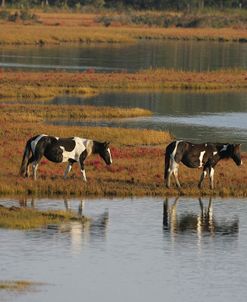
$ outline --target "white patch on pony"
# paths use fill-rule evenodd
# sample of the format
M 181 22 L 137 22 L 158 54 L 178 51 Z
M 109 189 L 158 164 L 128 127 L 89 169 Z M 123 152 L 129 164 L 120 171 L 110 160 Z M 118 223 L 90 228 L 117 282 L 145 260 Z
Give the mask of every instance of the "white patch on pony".
M 63 152 L 62 156 L 63 156 L 62 162 L 66 162 L 70 159 L 72 159 L 78 162 L 80 157 L 81 153 L 86 150 L 84 143 L 85 140 L 78 137 L 74 137 L 73 139 L 75 142 L 75 148 L 71 151 L 66 151 L 64 147 L 62 146 L 60 146 Z
M 36 139 L 31 142 L 31 148 L 33 153 L 35 153 L 35 150 L 37 145 L 41 138 L 46 136 L 48 135 L 42 134 L 40 135 L 36 138 Z
M 223 145 L 223 147 L 220 151 L 220 152 L 228 150 L 227 149 L 228 145 Z
M 75 137 L 75 139 L 79 139 L 84 146 L 85 147 L 85 151 L 86 149 L 88 154 L 87 156 L 91 155 L 93 147 L 93 141 L 88 139 L 82 139 L 78 137 Z
M 212 155 L 215 155 L 219 152 L 216 151 L 212 153 L 214 154 Z
M 59 147 L 62 149 L 63 153 L 62 154 L 62 162 L 66 162 L 70 159 L 74 159 L 74 160 L 78 161 L 79 157 L 77 159 L 75 149 L 74 147 L 74 150 L 70 151 L 66 151 L 64 147 L 62 146 Z
M 177 151 L 178 145 L 181 141 L 176 141 L 176 144 L 174 149 L 171 155 L 171 157 L 174 161 L 175 160 L 175 156 Z
M 112 158 L 111 153 L 109 147 L 107 150 L 109 154 L 110 159 L 110 163 L 112 163 Z
M 199 167 L 200 169 L 203 165 L 203 157 L 206 151 L 202 151 L 201 153 L 200 151 L 200 156 L 199 157 L 200 163 Z

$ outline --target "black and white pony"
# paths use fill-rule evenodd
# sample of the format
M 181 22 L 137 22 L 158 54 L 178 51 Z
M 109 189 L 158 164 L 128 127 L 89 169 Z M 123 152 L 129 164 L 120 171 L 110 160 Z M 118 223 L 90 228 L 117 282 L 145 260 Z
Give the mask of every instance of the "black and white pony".
M 83 176 L 84 181 L 87 181 L 84 165 L 85 159 L 91 154 L 99 154 L 100 156 L 105 162 L 109 166 L 112 162 L 112 158 L 111 153 L 109 147 L 109 142 L 100 142 L 88 139 L 78 137 L 64 138 L 55 137 L 43 134 L 32 137 L 28 140 L 24 152 L 22 162 L 20 170 L 20 175 L 25 177 L 29 177 L 29 165 L 32 164 L 33 177 L 36 181 L 37 177 L 37 171 L 38 165 L 43 155 L 50 161 L 57 163 L 68 162 L 68 164 L 64 174 L 64 178 L 66 178 L 68 173 L 71 171 L 73 163 L 77 162 L 79 163 L 81 172 Z
M 209 172 L 210 184 L 210 188 L 213 189 L 214 187 L 214 169 L 218 162 L 222 159 L 232 158 L 233 160 L 238 166 L 242 164 L 240 150 L 240 144 L 224 144 L 216 143 L 194 144 L 189 142 L 183 141 L 174 141 L 168 145 L 165 152 L 165 164 L 164 179 L 167 187 L 170 188 L 171 177 L 172 173 L 174 175 L 177 187 L 181 188 L 178 178 L 178 173 L 179 163 L 181 162 L 185 165 L 190 168 L 204 168 L 199 181 L 198 186 L 200 189 L 204 179 Z

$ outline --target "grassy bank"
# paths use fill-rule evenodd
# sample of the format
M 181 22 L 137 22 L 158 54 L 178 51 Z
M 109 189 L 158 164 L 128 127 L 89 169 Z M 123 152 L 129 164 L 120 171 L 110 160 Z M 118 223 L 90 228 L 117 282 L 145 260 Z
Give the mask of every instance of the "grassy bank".
M 26 230 L 31 229 L 46 227 L 49 225 L 60 225 L 64 223 L 74 221 L 78 221 L 83 222 L 87 220 L 84 216 L 80 217 L 69 211 L 40 211 L 35 209 L 27 208 L 13 207 L 7 208 L 9 207 L 0 206 L 0 228 L 22 229 Z
M 26 12 L 18 12 L 17 17 L 11 22 L 7 21 L 11 15 L 15 16 L 15 10 L 7 10 L 2 15 L 0 37 L 0 44 L 15 45 L 39 45 L 69 43 L 129 43 L 144 39 L 166 39 L 199 40 L 227 41 L 246 42 L 247 38 L 246 26 L 247 22 L 247 14 L 245 10 L 201 11 L 187 13 L 148 11 L 137 12 L 133 11 L 120 12 L 112 11 L 104 11 L 96 13 L 87 13 L 53 12 L 47 13 L 37 10 Z M 24 13 L 25 18 L 21 18 Z
M 238 167 L 234 165 L 232 161 L 222 161 L 216 166 L 215 181 L 216 189 L 213 191 L 209 190 L 207 180 L 204 187 L 201 191 L 196 187 L 201 171 L 194 169 L 188 169 L 181 165 L 180 177 L 183 187 L 180 192 L 174 187 L 170 189 L 165 189 L 163 180 L 164 160 L 164 150 L 166 146 L 173 139 L 169 133 L 161 131 L 126 129 L 99 127 L 69 127 L 46 125 L 42 119 L 38 120 L 31 118 L 25 120 L 25 112 L 19 114 L 14 112 L 11 114 L 0 106 L 0 157 L 2 158 L 0 174 L 0 195 L 22 195 L 50 196 L 54 195 L 71 196 L 142 196 L 146 195 L 153 196 L 159 196 L 183 194 L 192 196 L 205 195 L 226 196 L 247 196 L 247 171 L 244 166 Z M 91 155 L 85 162 L 88 183 L 83 183 L 79 167 L 76 163 L 67 179 L 62 178 L 67 163 L 57 164 L 49 162 L 43 158 L 39 167 L 37 181 L 19 177 L 19 169 L 26 140 L 37 133 L 44 133 L 56 136 L 65 137 L 77 136 L 95 139 L 101 141 L 110 141 L 113 160 L 112 166 L 106 166 L 98 156 Z M 247 161 L 247 155 L 243 154 L 243 162 Z
M 34 98 L 49 97 L 67 94 L 77 95 L 94 92 L 95 93 L 110 90 L 146 90 L 150 89 L 171 90 L 205 90 L 209 91 L 239 89 L 247 89 L 247 70 L 232 69 L 207 72 L 178 71 L 166 69 L 149 69 L 134 73 L 122 72 L 96 73 L 92 70 L 88 72 L 81 73 L 59 72 L 32 72 L 10 71 L 0 71 L 0 97 Z
M 10 120 L 20 122 L 22 121 L 25 122 L 29 121 L 34 122 L 49 120 L 70 120 L 74 119 L 78 121 L 87 119 L 126 118 L 136 117 L 143 116 L 151 116 L 152 112 L 148 110 L 139 108 L 98 107 L 94 106 L 63 105 L 37 105 L 11 104 L 0 104 L 1 115 L 0 119 L 1 121 Z

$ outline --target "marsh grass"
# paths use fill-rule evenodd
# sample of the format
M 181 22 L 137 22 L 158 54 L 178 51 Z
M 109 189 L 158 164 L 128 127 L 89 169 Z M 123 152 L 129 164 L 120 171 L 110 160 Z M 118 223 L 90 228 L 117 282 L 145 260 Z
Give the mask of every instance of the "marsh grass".
M 106 196 L 110 197 L 117 196 L 155 196 L 174 195 L 178 194 L 196 196 L 201 195 L 230 196 L 247 196 L 247 172 L 243 165 L 240 169 L 230 161 L 222 161 L 217 166 L 215 176 L 216 189 L 212 192 L 208 187 L 207 179 L 203 190 L 196 188 L 201 171 L 194 169 L 189 169 L 181 165 L 180 171 L 180 178 L 183 188 L 179 192 L 173 183 L 172 189 L 166 189 L 163 182 L 164 159 L 164 152 L 166 145 L 173 139 L 168 133 L 161 131 L 82 127 L 58 127 L 37 122 L 23 123 L 15 122 L 13 128 L 9 129 L 9 123 L 6 122 L 2 124 L 0 156 L 5 159 L 1 164 L 0 179 L 0 195 L 18 195 L 53 196 L 57 195 L 64 196 Z M 81 176 L 79 166 L 75 164 L 67 179 L 63 180 L 63 174 L 67 164 L 54 164 L 43 158 L 38 169 L 38 180 L 34 181 L 30 178 L 22 178 L 18 176 L 23 151 L 27 138 L 37 133 L 47 133 L 64 137 L 77 135 L 83 137 L 95 138 L 102 141 L 107 140 L 111 141 L 111 150 L 114 163 L 110 166 L 105 166 L 104 162 L 96 155 L 90 156 L 85 163 L 88 182 L 84 183 Z M 247 158 L 244 153 L 243 160 L 245 163 Z
M 87 72 L 81 73 L 59 72 L 32 72 L 10 71 L 0 71 L 0 97 L 16 97 L 21 99 L 30 98 L 36 98 L 54 96 L 61 94 L 73 94 L 78 95 L 82 94 L 89 95 L 94 93 L 112 90 L 140 90 L 170 90 L 218 91 L 240 89 L 247 89 L 247 70 L 233 69 L 203 72 L 178 71 L 171 69 L 149 69 L 133 73 L 123 72 L 108 72 L 103 73 Z M 43 93 L 39 93 L 41 89 Z
M 201 170 L 185 168 L 182 164 L 179 171 L 182 190 L 177 190 L 174 184 L 171 189 L 165 189 L 163 177 L 164 169 L 164 151 L 166 147 L 174 138 L 170 133 L 163 131 L 98 127 L 57 126 L 43 123 L 47 105 L 36 105 L 2 104 L 0 108 L 0 156 L 1 160 L 0 179 L 0 195 L 4 195 L 67 196 L 94 196 L 101 197 L 106 196 L 110 197 L 117 196 L 168 196 L 179 195 L 198 196 L 203 195 L 247 197 L 247 171 L 245 166 L 238 167 L 231 161 L 222 161 L 217 165 L 215 173 L 215 191 L 210 190 L 206 178 L 203 190 L 198 190 L 197 185 Z M 103 141 L 109 141 L 113 160 L 112 166 L 106 166 L 98 155 L 91 155 L 85 162 L 85 166 L 88 182 L 84 184 L 78 164 L 74 164 L 71 172 L 66 180 L 62 179 L 67 163 L 55 164 L 42 157 L 38 170 L 38 181 L 30 179 L 19 177 L 19 170 L 26 141 L 31 137 L 42 133 L 62 137 L 69 137 L 76 136 Z M 243 162 L 247 162 L 247 154 L 243 153 Z M 52 118 L 56 118 L 56 109 L 52 114 Z M 58 116 L 62 108 L 57 110 Z
M 165 146 L 171 139 L 171 135 L 163 131 L 112 128 L 104 127 L 67 127 L 50 125 L 44 124 L 42 120 L 39 121 L 35 116 L 31 117 L 24 112 L 18 114 L 17 110 L 12 114 L 3 108 L 0 117 L 0 157 L 4 158 L 3 164 L 0 171 L 0 195 L 13 194 L 31 194 L 40 195 L 45 194 L 50 196 L 55 194 L 76 195 L 78 196 L 85 195 L 109 196 L 114 195 L 124 196 L 131 195 L 130 188 L 124 185 L 124 180 L 128 181 L 129 177 L 129 173 L 132 173 L 136 158 L 143 157 L 142 165 L 145 160 L 145 156 L 154 156 L 156 151 L 149 150 L 148 146 L 152 147 L 157 146 Z M 88 184 L 84 184 L 81 179 L 79 167 L 75 165 L 66 183 L 63 179 L 65 164 L 53 164 L 44 158 L 41 162 L 38 173 L 39 177 L 37 183 L 30 179 L 22 178 L 18 176 L 22 156 L 26 140 L 32 136 L 40 133 L 44 133 L 61 137 L 67 137 L 76 136 L 93 139 L 101 141 L 110 141 L 114 164 L 112 167 L 106 168 L 102 161 L 98 156 L 91 156 L 86 162 L 86 168 L 88 179 Z M 138 150 L 138 146 L 142 146 L 140 150 Z M 143 193 L 146 190 L 139 190 Z
M 39 23 L 27 22 L 6 22 L 2 21 L 0 35 L 0 44 L 29 45 L 59 44 L 66 43 L 131 43 L 145 39 L 205 40 L 222 41 L 237 41 L 247 42 L 246 23 L 246 14 L 236 10 L 229 13 L 225 16 L 226 11 L 214 13 L 213 12 L 184 14 L 173 12 L 167 13 L 147 11 L 145 12 L 130 12 L 117 14 L 116 12 L 106 13 L 87 14 L 58 12 L 56 13 L 46 13 L 38 11 L 33 11 L 39 21 Z M 203 27 L 201 28 L 191 28 L 193 27 Z
M 19 229 L 25 230 L 39 228 L 48 226 L 50 224 L 60 225 L 66 222 L 76 221 L 80 221 L 82 222 L 86 221 L 86 217 L 80 217 L 71 212 L 67 211 L 50 211 L 52 210 L 46 211 L 39 211 L 35 209 L 27 208 L 12 207 L 8 208 L 0 205 L 0 228 L 4 228 Z
M 10 119 L 10 118 L 14 121 L 37 121 L 54 120 L 58 119 L 67 120 L 74 119 L 80 121 L 80 120 L 101 118 L 126 118 L 142 116 L 151 116 L 152 112 L 148 110 L 140 108 L 136 108 L 100 107 L 92 106 L 70 105 L 51 105 L 31 104 L 27 105 L 21 104 L 0 104 L 1 115 L 0 120 Z

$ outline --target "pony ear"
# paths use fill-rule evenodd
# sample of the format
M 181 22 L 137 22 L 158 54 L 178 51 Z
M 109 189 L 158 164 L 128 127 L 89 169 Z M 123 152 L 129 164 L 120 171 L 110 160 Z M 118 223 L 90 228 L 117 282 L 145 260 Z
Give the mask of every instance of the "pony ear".
M 105 141 L 104 144 L 105 147 L 107 148 L 110 144 L 110 142 L 109 141 Z

